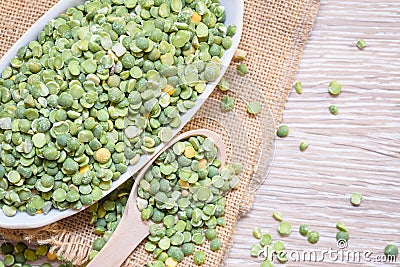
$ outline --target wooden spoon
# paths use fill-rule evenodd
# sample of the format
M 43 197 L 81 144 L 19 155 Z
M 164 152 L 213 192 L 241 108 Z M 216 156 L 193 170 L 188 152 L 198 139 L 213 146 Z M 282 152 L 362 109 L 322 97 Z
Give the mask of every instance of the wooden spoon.
M 101 250 L 87 266 L 88 267 L 96 267 L 100 266 L 107 267 L 113 267 L 120 266 L 131 253 L 149 234 L 150 221 L 142 221 L 141 214 L 136 205 L 138 185 L 140 181 L 144 176 L 146 172 L 152 165 L 159 155 L 179 141 L 194 136 L 210 137 L 214 142 L 218 150 L 218 159 L 222 162 L 221 166 L 225 165 L 226 157 L 226 147 L 219 135 L 209 130 L 203 129 L 188 131 L 175 138 L 166 145 L 165 148 L 155 155 L 143 168 L 139 173 L 136 178 L 132 189 L 123 215 L 116 230 L 106 244 Z

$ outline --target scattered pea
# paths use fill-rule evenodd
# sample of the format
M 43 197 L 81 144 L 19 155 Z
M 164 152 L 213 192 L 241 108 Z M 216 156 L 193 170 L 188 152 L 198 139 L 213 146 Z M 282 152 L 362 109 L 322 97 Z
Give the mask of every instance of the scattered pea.
M 212 239 L 216 238 L 217 234 L 217 231 L 215 229 L 211 228 L 212 229 L 207 229 L 205 233 L 206 238 L 209 240 L 214 240 Z
M 339 95 L 341 93 L 342 87 L 342 85 L 337 81 L 336 80 L 332 81 L 329 85 L 329 93 L 332 95 Z
M 32 139 L 33 145 L 38 148 L 41 148 L 45 146 L 46 142 L 46 135 L 43 133 L 38 133 L 34 135 L 33 134 Z
M 347 232 L 347 229 L 343 222 L 339 222 L 336 224 L 336 228 L 340 230 L 340 231 L 344 231 Z
M 348 241 L 349 237 L 349 236 L 348 232 L 344 231 L 339 231 L 336 235 L 336 239 L 337 241 L 342 240 Z
M 362 196 L 361 194 L 356 192 L 357 193 L 353 193 L 350 199 L 351 204 L 355 206 L 359 206 L 361 204 L 362 200 Z
M 302 88 L 302 83 L 300 82 L 296 82 L 294 86 L 296 93 L 301 94 L 302 94 L 303 86 Z
M 233 98 L 229 96 L 225 96 L 222 100 L 221 103 L 221 109 L 224 111 L 229 111 L 233 109 L 234 107 L 235 102 L 234 98 Z
M 361 50 L 362 50 L 366 47 L 366 43 L 363 39 L 359 39 L 357 42 L 357 47 Z
M 222 244 L 222 241 L 220 239 L 216 238 L 214 239 L 210 242 L 210 248 L 212 251 L 216 251 L 220 249 Z
M 276 251 L 283 251 L 285 248 L 285 244 L 280 240 L 278 240 L 274 242 L 273 247 L 275 250 Z
M 195 233 L 194 235 L 193 233 L 192 239 L 193 243 L 197 245 L 202 245 L 204 242 L 204 237 L 202 233 Z
M 330 105 L 332 106 L 329 106 L 329 111 L 334 115 L 336 115 L 338 112 L 338 107 L 334 105 Z
M 238 61 L 243 61 L 245 58 L 247 54 L 247 52 L 245 50 L 237 49 L 234 54 L 233 59 L 233 60 Z
M 257 102 L 249 102 L 247 106 L 247 109 L 248 113 L 253 114 L 257 114 L 261 112 L 261 103 Z
M 394 244 L 388 244 L 385 248 L 384 250 L 384 254 L 388 257 L 397 257 L 398 255 L 398 247 Z
M 182 246 L 182 252 L 183 252 L 185 256 L 189 256 L 193 254 L 194 252 L 195 247 L 193 243 L 184 243 Z
M 260 267 L 273 267 L 273 263 L 268 259 L 266 259 L 261 263 Z
M 206 259 L 206 255 L 205 252 L 200 250 L 200 251 L 195 252 L 193 258 L 194 262 L 196 265 L 200 265 L 204 264 Z
M 248 74 L 249 72 L 247 67 L 248 66 L 242 63 L 237 66 L 237 71 L 240 75 L 244 75 L 243 76 Z
M 224 78 L 222 78 L 219 83 L 218 86 L 218 88 L 222 91 L 228 91 L 230 88 L 230 83 Z
M 282 216 L 280 212 L 273 212 L 273 214 L 272 214 L 274 219 L 280 222 L 281 220 L 282 222 Z
M 277 136 L 282 138 L 287 136 L 289 133 L 289 127 L 286 125 L 280 125 L 277 131 Z
M 252 246 L 251 249 L 250 253 L 252 257 L 258 257 L 260 253 L 262 250 L 262 249 L 261 245 L 257 244 L 256 244 Z
M 287 222 L 284 222 L 284 221 L 280 223 L 278 227 L 278 232 L 282 235 L 290 235 L 291 231 L 291 224 Z
M 266 246 L 270 245 L 272 240 L 272 236 L 269 234 L 264 234 L 261 239 L 260 243 L 262 246 Z
M 253 236 L 258 239 L 260 239 L 262 236 L 262 232 L 260 228 L 261 227 L 254 227 L 253 230 Z
M 287 257 L 286 252 L 282 251 L 278 253 L 277 254 L 277 258 L 280 263 L 286 263 L 288 261 Z
M 302 141 L 299 146 L 300 151 L 302 152 L 306 150 L 308 148 L 309 144 L 307 141 Z
M 310 231 L 308 234 L 307 238 L 309 243 L 314 244 L 318 242 L 320 236 L 318 232 L 314 231 Z
M 307 224 L 303 224 L 299 227 L 299 231 L 302 236 L 307 236 L 309 231 L 309 228 Z

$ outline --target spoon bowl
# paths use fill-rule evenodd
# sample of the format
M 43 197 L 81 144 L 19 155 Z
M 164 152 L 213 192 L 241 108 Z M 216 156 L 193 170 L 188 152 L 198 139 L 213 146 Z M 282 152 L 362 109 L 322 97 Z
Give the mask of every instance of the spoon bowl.
M 100 266 L 109 267 L 120 266 L 135 248 L 148 236 L 151 223 L 150 221 L 142 221 L 140 212 L 137 207 L 136 202 L 138 197 L 137 192 L 140 181 L 145 175 L 147 171 L 152 165 L 159 155 L 179 141 L 186 139 L 192 136 L 201 136 L 211 138 L 214 142 L 218 150 L 218 154 L 217 158 L 221 161 L 221 166 L 225 165 L 226 159 L 226 148 L 224 143 L 219 135 L 212 131 L 204 129 L 199 129 L 186 132 L 173 139 L 159 152 L 155 156 L 139 173 L 136 178 L 133 187 L 129 196 L 125 210 L 123 215 L 116 230 L 103 248 L 87 266 L 88 267 L 93 267 Z

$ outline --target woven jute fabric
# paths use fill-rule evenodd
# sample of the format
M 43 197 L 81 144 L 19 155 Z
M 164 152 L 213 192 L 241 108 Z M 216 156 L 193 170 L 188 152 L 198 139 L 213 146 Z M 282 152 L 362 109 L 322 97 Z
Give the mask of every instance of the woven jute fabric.
M 225 76 L 232 85 L 232 90 L 227 93 L 216 90 L 192 120 L 185 126 L 184 131 L 192 129 L 207 128 L 220 134 L 227 146 L 228 162 L 239 161 L 244 167 L 239 188 L 227 195 L 226 226 L 218 229 L 219 237 L 223 242 L 222 250 L 215 252 L 209 251 L 209 242 L 205 243 L 201 249 L 207 250 L 207 262 L 202 266 L 222 266 L 232 244 L 235 226 L 240 216 L 248 212 L 251 206 L 253 190 L 262 182 L 273 156 L 274 125 L 278 125 L 294 80 L 301 54 L 318 10 L 319 0 L 245 0 L 244 28 L 240 48 L 248 52 L 245 62 L 249 67 L 250 73 L 247 77 L 238 76 L 234 68 L 237 63 L 232 63 Z M 93 226 L 89 224 L 89 213 L 84 211 L 76 215 L 40 229 L 28 230 L 12 230 L 0 229 L 0 237 L 11 240 L 28 240 L 52 244 L 51 249 L 77 265 L 85 264 L 93 242 L 96 237 L 93 233 Z M 45 12 L 58 1 L 54 0 L 22 0 L 18 1 L 2 0 L 0 4 L 0 57 L 4 54 L 19 37 Z M 142 243 L 125 262 L 123 266 L 143 266 L 147 261 L 152 260 L 152 256 L 144 250 Z M 219 106 L 220 100 L 227 94 L 235 98 L 235 109 L 229 112 L 222 112 Z M 249 115 L 246 110 L 247 101 L 263 101 L 263 111 L 256 116 Z M 193 259 L 189 256 L 179 266 L 193 266 Z M 136 227 L 132 225 L 132 232 Z

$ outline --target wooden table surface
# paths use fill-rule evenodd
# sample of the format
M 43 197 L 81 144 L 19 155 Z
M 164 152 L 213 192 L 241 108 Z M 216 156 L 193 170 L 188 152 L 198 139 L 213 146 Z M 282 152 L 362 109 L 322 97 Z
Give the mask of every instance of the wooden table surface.
M 276 155 L 269 176 L 261 188 L 257 191 L 253 208 L 250 213 L 239 221 L 236 230 L 234 244 L 225 266 L 260 266 L 260 261 L 249 256 L 250 246 L 258 241 L 252 237 L 252 227 L 257 226 L 273 235 L 274 240 L 280 239 L 284 241 L 288 250 L 338 250 L 335 237 L 337 231 L 335 224 L 341 220 L 348 228 L 350 238 L 347 251 L 358 252 L 371 251 L 372 255 L 367 253 L 371 262 L 361 259 L 362 266 L 400 266 L 400 255 L 396 263 L 377 263 L 374 257 L 383 255 L 383 249 L 388 243 L 395 242 L 400 248 L 400 0 L 339 1 L 322 0 L 320 11 L 302 58 L 297 79 L 303 83 L 303 94 L 299 95 L 294 92 L 290 95 L 282 121 L 290 127 L 290 135 L 286 138 L 276 140 Z M 335 266 L 340 264 L 357 265 L 350 259 L 337 260 L 334 251 L 331 258 L 327 254 L 324 261 L 315 263 L 304 261 L 287 263 L 292 266 Z M 278 223 L 271 216 L 274 211 L 280 211 L 284 219 L 292 223 L 293 231 L 289 237 L 279 237 L 277 230 Z M 298 226 L 304 223 L 321 234 L 319 244 L 311 245 L 298 232 Z M 343 86 L 342 93 L 337 97 L 329 96 L 328 87 L 331 80 L 338 80 Z M 353 207 L 348 200 L 353 192 L 359 192 L 364 196 L 360 207 Z M 365 39 L 367 46 L 362 52 L 354 46 L 359 38 Z M 307 151 L 300 152 L 298 146 L 303 139 L 311 143 Z M 339 114 L 335 116 L 329 113 L 328 108 L 332 103 L 338 106 Z

